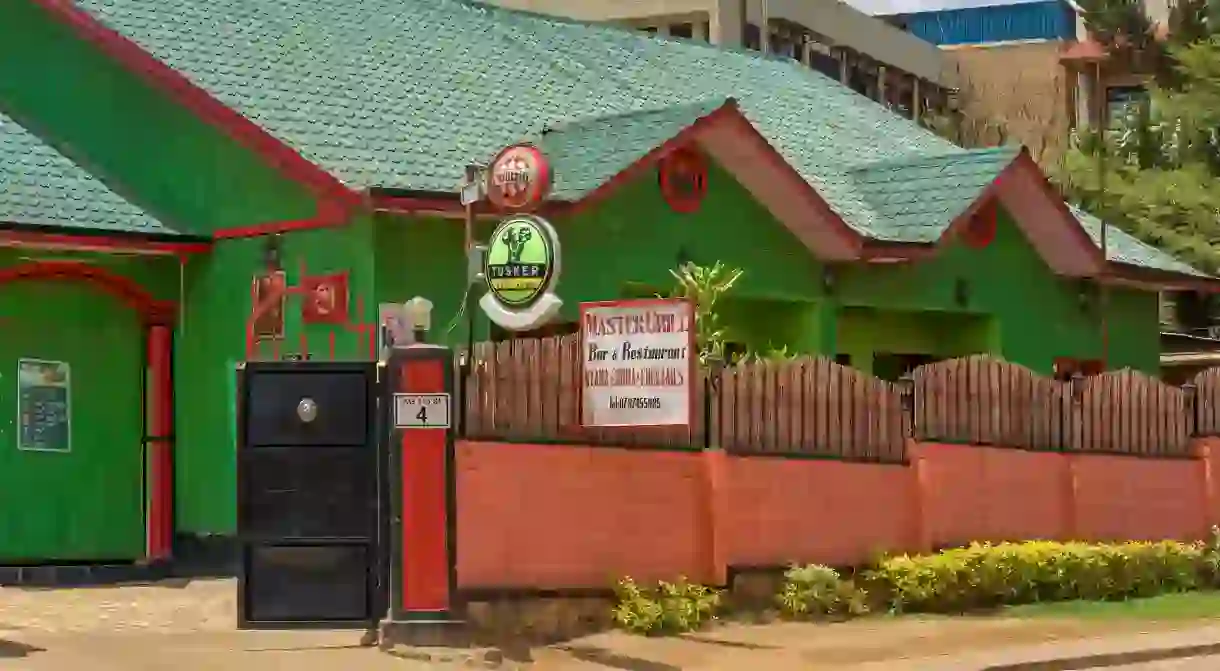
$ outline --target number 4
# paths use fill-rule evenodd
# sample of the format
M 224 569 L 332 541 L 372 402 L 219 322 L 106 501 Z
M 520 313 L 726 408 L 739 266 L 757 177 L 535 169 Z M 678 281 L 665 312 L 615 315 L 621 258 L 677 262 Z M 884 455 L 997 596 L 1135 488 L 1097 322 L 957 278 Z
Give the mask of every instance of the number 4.
M 420 421 L 423 424 L 427 424 L 427 410 L 426 406 L 421 406 L 417 414 L 416 415 L 416 419 Z

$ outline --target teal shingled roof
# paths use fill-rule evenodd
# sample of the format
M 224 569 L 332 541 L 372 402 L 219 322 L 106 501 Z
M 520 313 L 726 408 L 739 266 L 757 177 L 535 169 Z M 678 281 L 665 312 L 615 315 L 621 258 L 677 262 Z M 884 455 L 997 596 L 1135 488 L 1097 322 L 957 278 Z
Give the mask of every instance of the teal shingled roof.
M 110 190 L 106 186 L 8 117 L 0 113 L 0 221 L 7 224 L 70 227 L 94 231 L 103 230 L 161 235 L 176 235 L 174 231 L 163 225 Z
M 575 201 L 597 188 L 694 123 L 727 103 L 725 98 L 686 105 L 680 105 L 579 120 L 547 129 L 537 143 L 552 163 L 555 180 L 552 195 L 555 199 Z
M 428 191 L 456 192 L 467 163 L 487 160 L 504 145 L 541 136 L 545 128 L 565 128 L 547 142 L 561 147 L 560 167 L 575 166 L 573 175 L 559 176 L 558 196 L 587 193 L 601 173 L 596 156 L 617 165 L 668 129 L 693 121 L 704 105 L 732 98 L 761 134 L 857 232 L 880 240 L 919 242 L 935 238 L 953 219 L 946 215 L 979 190 L 1005 156 L 1004 152 L 966 152 L 825 76 L 790 61 L 602 25 L 594 25 L 498 8 L 461 0 L 78 0 L 79 6 L 354 188 L 383 187 Z M 896 185 L 898 174 L 918 179 L 922 186 Z
M 735 98 L 746 117 L 849 223 L 865 234 L 887 236 L 886 224 L 855 198 L 843 165 L 953 151 L 954 146 L 831 79 L 795 63 L 691 42 L 656 38 L 635 31 L 539 16 L 458 0 L 126 0 L 76 0 L 81 7 L 354 188 L 385 187 L 429 191 L 455 192 L 469 161 L 486 161 L 506 144 L 539 136 L 544 129 L 581 119 Z
M 1142 242 L 1112 224 L 1107 231 L 1107 259 L 1112 262 L 1120 263 L 1168 272 L 1203 277 L 1207 275 L 1161 250 Z M 1081 223 L 1094 243 L 1100 250 L 1102 220 L 1074 206 L 1068 207 Z
M 1017 157 L 1019 149 L 1003 147 L 904 158 L 888 161 L 874 162 L 850 171 L 849 176 L 859 195 L 879 219 L 887 221 L 888 225 L 874 237 L 901 242 L 935 242 L 949 224 L 974 203 L 982 191 Z

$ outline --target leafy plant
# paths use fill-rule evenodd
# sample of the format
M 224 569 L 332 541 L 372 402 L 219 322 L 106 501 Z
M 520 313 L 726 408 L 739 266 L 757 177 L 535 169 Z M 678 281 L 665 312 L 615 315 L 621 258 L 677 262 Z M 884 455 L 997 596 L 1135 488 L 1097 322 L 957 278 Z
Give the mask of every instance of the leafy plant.
M 1158 543 L 1137 542 L 1109 545 L 1036 541 L 1023 543 L 977 544 L 924 556 L 901 556 L 885 558 L 866 579 L 889 596 L 891 611 L 962 612 L 974 609 L 1048 601 L 1077 600 L 1117 600 L 1198 589 L 1205 570 L 1205 548 L 1201 545 L 1167 541 Z
M 647 635 L 659 635 L 683 633 L 698 630 L 714 620 L 722 604 L 721 593 L 713 588 L 689 582 L 684 577 L 675 582 L 660 581 L 655 588 L 642 588 L 630 578 L 624 578 L 617 583 L 615 590 L 618 603 L 613 610 L 613 619 L 617 626 L 632 633 Z
M 1206 586 L 1214 588 L 1220 587 L 1220 527 L 1212 526 L 1207 541 L 1203 544 L 1201 560 L 1202 564 L 1201 577 Z
M 803 566 L 792 566 L 785 573 L 785 581 L 777 601 L 784 615 L 796 619 L 824 617 L 855 617 L 868 613 L 867 592 L 853 583 L 842 579 L 835 569 L 821 565 L 811 564 Z
M 736 285 L 744 273 L 741 269 L 731 269 L 718 262 L 709 267 L 689 263 L 670 271 L 677 284 L 670 297 L 689 299 L 694 303 L 696 325 L 696 339 L 700 364 L 706 364 L 709 359 L 719 358 L 723 360 L 726 331 L 716 310 L 717 302 Z

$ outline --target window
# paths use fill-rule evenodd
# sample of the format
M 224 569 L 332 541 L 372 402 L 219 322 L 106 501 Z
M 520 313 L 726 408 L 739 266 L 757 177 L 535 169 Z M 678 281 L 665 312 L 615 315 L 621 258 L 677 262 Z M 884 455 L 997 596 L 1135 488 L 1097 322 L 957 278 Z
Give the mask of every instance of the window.
M 1070 357 L 1056 357 L 1053 366 L 1054 379 L 1063 382 L 1069 381 L 1077 374 L 1088 377 L 1104 373 L 1105 369 L 1104 363 L 1097 359 L 1078 359 Z
M 761 49 L 761 34 L 758 26 L 748 22 L 744 27 L 743 32 L 743 46 L 748 49 L 757 51 Z
M 674 24 L 669 27 L 669 32 L 671 36 L 682 38 L 691 39 L 693 36 L 693 24 L 689 23 L 682 23 L 678 24 Z
M 872 372 L 875 377 L 892 382 L 913 371 L 920 366 L 938 361 L 938 357 L 926 354 L 904 354 L 881 352 L 875 352 L 873 358 L 873 368 Z
M 1139 106 L 1151 103 L 1150 95 L 1144 86 L 1140 85 L 1133 86 L 1114 86 L 1106 88 L 1106 103 L 1107 125 L 1111 127 L 1121 124 L 1131 115 L 1138 112 Z

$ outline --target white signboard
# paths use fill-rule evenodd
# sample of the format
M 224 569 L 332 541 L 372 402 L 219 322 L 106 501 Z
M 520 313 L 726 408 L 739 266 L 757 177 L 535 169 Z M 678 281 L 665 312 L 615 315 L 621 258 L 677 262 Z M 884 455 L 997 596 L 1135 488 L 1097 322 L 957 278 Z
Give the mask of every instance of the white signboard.
M 450 428 L 450 411 L 451 399 L 449 394 L 445 393 L 426 394 L 398 393 L 393 396 L 395 403 L 394 418 L 396 428 Z
M 693 306 L 687 300 L 647 299 L 581 304 L 582 406 L 582 425 L 593 427 L 690 425 L 693 397 L 695 351 Z

